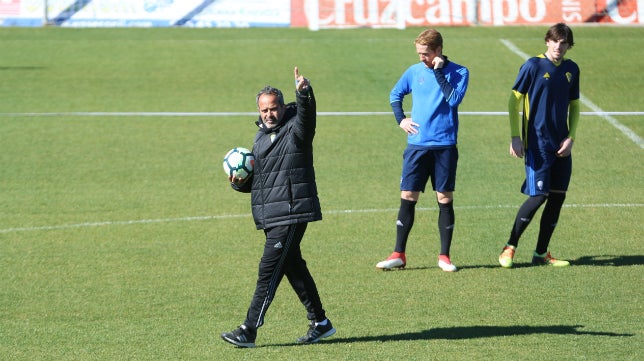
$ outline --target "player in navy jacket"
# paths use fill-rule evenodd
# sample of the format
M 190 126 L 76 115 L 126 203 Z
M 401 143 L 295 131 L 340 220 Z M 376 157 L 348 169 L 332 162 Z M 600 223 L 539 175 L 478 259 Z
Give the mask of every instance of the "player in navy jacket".
M 572 159 L 571 154 L 579 118 L 579 84 L 580 70 L 576 63 L 564 57 L 565 53 L 574 45 L 573 32 L 566 24 L 559 23 L 550 27 L 545 36 L 547 51 L 543 54 L 530 58 L 521 66 L 509 100 L 509 109 L 511 136 L 510 154 L 519 158 L 525 157 L 525 166 L 526 178 L 520 190 L 529 197 L 519 209 L 507 243 L 499 257 L 499 263 L 506 268 L 512 267 L 515 251 L 521 236 L 542 204 L 546 204 L 541 216 L 540 227 L 536 248 L 531 262 L 536 265 L 568 266 L 570 262 L 553 258 L 547 250 L 562 208 L 572 173 Z
M 405 268 L 406 262 L 405 250 L 408 237 L 414 222 L 415 206 L 429 179 L 436 194 L 439 209 L 438 224 L 441 247 L 438 264 L 441 269 L 451 272 L 457 269 L 451 261 L 449 252 L 452 240 L 454 224 L 453 195 L 458 157 L 457 140 L 459 122 L 458 117 L 458 107 L 465 95 L 468 86 L 469 72 L 467 68 L 450 61 L 442 52 L 443 48 L 442 35 L 433 28 L 422 32 L 415 40 L 415 45 L 420 61 L 407 69 L 392 89 L 390 95 L 390 103 L 396 120 L 399 126 L 407 135 L 407 146 L 403 155 L 403 165 L 400 189 L 401 193 L 401 202 L 397 222 L 396 242 L 393 253 L 385 260 L 377 263 L 376 267 L 380 269 Z M 411 118 L 406 117 L 403 108 L 403 98 L 409 94 L 412 98 Z

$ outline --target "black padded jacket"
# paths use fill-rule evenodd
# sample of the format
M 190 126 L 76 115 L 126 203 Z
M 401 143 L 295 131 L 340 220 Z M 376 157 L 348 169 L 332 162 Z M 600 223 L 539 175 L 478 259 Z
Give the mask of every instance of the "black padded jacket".
M 281 123 L 271 129 L 265 128 L 260 118 L 256 123 L 259 129 L 255 137 L 252 152 L 255 158 L 253 177 L 240 187 L 231 184 L 235 190 L 251 193 L 251 206 L 253 216 L 257 229 L 265 229 L 285 225 L 322 220 L 322 214 L 318 196 L 313 163 L 313 142 L 316 126 L 316 106 L 313 89 L 310 87 L 301 93 L 296 92 L 296 102 L 287 104 Z

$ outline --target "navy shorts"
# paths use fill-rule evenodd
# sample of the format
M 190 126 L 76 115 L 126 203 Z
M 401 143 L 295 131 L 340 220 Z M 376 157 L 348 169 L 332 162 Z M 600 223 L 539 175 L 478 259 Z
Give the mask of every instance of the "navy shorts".
M 525 168 L 526 178 L 521 188 L 522 192 L 529 196 L 544 195 L 548 194 L 551 190 L 567 191 L 570 182 L 572 171 L 572 156 L 561 158 L 556 156 L 554 153 L 527 149 L 525 157 Z
M 417 191 L 424 192 L 428 180 L 431 179 L 432 189 L 439 192 L 453 192 L 455 189 L 455 184 L 458 156 L 458 150 L 456 146 L 446 148 L 430 149 L 418 149 L 407 147 L 403 154 L 403 164 L 400 188 L 401 191 Z

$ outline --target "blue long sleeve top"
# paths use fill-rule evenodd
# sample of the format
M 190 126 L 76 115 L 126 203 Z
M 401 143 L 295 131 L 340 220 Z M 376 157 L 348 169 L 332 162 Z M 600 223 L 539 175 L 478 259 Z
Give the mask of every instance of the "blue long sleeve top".
M 403 106 L 403 100 L 406 95 L 412 93 L 412 104 L 411 117 L 414 122 L 419 124 L 417 134 L 409 134 L 408 139 L 408 145 L 429 148 L 457 145 L 458 121 L 458 107 L 465 95 L 468 86 L 469 72 L 467 68 L 447 60 L 442 68 L 436 70 L 428 68 L 422 61 L 409 67 L 403 74 L 390 92 L 390 102 L 396 120 L 399 124 L 405 117 Z

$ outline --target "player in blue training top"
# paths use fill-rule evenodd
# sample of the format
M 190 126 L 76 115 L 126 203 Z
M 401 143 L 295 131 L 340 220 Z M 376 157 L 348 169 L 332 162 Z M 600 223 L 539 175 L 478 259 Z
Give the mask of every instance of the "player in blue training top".
M 542 204 L 546 204 L 541 216 L 537 245 L 531 263 L 537 265 L 568 266 L 570 262 L 553 258 L 548 251 L 550 240 L 558 221 L 571 177 L 572 169 L 571 153 L 579 117 L 579 83 L 580 71 L 576 63 L 563 57 L 574 44 L 572 31 L 566 24 L 558 23 L 549 28 L 545 36 L 546 53 L 530 58 L 521 66 L 509 100 L 509 110 L 511 137 L 510 153 L 517 158 L 525 158 L 525 167 L 526 177 L 521 190 L 529 197 L 519 209 L 507 243 L 499 257 L 499 263 L 506 268 L 512 267 L 514 255 L 520 237 Z M 524 112 L 521 118 L 519 111 Z
M 457 142 L 458 124 L 458 107 L 465 95 L 468 86 L 469 72 L 467 68 L 450 61 L 443 54 L 443 41 L 441 33 L 433 29 L 428 29 L 419 34 L 415 41 L 415 47 L 420 61 L 407 69 L 390 92 L 390 103 L 397 123 L 406 132 L 408 144 L 403 154 L 403 164 L 400 188 L 401 192 L 401 201 L 397 221 L 397 231 L 394 252 L 385 260 L 377 263 L 376 267 L 380 269 L 402 268 L 406 266 L 405 250 L 408 237 L 414 222 L 415 206 L 429 179 L 436 194 L 439 209 L 438 224 L 441 247 L 438 264 L 441 269 L 448 272 L 457 271 L 456 266 L 450 261 L 450 250 L 455 220 L 453 202 L 458 155 Z M 409 93 L 412 97 L 411 118 L 407 118 L 403 109 L 403 98 Z

